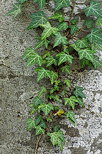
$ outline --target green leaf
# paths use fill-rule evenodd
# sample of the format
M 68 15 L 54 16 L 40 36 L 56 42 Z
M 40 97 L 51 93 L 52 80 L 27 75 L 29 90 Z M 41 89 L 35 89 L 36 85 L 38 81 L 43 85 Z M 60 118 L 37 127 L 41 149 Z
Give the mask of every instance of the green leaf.
M 42 8 L 45 6 L 46 2 L 46 0 L 32 0 L 37 3 L 38 3 L 39 7 Z
M 87 39 L 85 37 L 84 39 L 78 40 L 73 44 L 71 45 L 76 51 L 80 51 L 78 50 L 86 48 L 89 46 L 89 43 Z
M 70 74 L 70 66 L 66 65 L 62 67 L 61 70 L 62 72 Z
M 46 24 L 47 22 L 47 20 L 43 11 L 37 11 L 37 12 L 32 14 L 31 17 L 32 20 L 30 24 L 27 29 L 31 29 L 39 27 L 41 24 Z
M 65 98 L 64 97 L 65 105 L 69 104 L 69 105 L 74 111 L 75 105 L 75 103 L 78 103 L 78 99 L 74 96 L 69 97 L 71 98 Z
M 34 50 L 35 49 L 29 48 L 27 48 L 24 53 L 23 58 L 23 59 L 27 61 L 27 66 L 30 66 L 34 64 L 38 64 L 40 67 L 42 65 L 43 61 L 42 57 L 37 54 Z
M 99 58 L 96 56 L 95 56 L 92 62 L 93 65 L 95 69 L 97 68 L 101 68 L 102 66 L 102 61 L 99 61 Z
M 90 29 L 91 28 L 94 26 L 94 21 L 92 20 L 85 20 L 84 25 L 88 28 Z
M 73 63 L 72 62 L 73 57 L 70 55 L 63 52 L 60 52 L 60 53 L 56 55 L 59 59 L 58 65 L 60 65 L 65 62 Z
M 36 109 L 40 104 L 43 104 L 42 98 L 41 100 L 38 96 L 34 97 L 32 100 L 32 104 L 30 106 Z
M 53 111 L 53 105 L 49 103 L 50 104 L 42 104 L 38 107 L 39 109 L 40 110 L 44 112 L 46 116 L 47 115 L 49 114 L 52 109 Z
M 55 10 L 60 10 L 62 8 L 70 6 L 69 5 L 69 0 L 54 0 L 55 2 Z
M 68 24 L 65 22 L 64 22 L 58 25 L 59 32 L 60 31 L 62 31 L 67 29 L 68 28 Z
M 57 81 L 58 75 L 56 72 L 51 71 L 50 74 L 51 85 L 52 84 L 53 84 L 56 79 Z
M 56 13 L 50 17 L 48 18 L 51 19 L 58 20 L 60 22 L 64 21 L 64 16 L 60 13 Z
M 61 45 L 59 44 L 66 45 L 68 44 L 68 41 L 66 37 L 61 35 L 58 31 L 58 33 L 56 35 L 54 43 L 54 47 Z
M 41 39 L 44 40 L 53 34 L 54 36 L 57 32 L 59 30 L 55 27 L 52 27 L 50 23 L 48 22 L 45 24 L 41 24 L 40 26 L 44 27 L 44 30 L 41 36 Z
M 77 97 L 84 98 L 86 98 L 85 94 L 83 92 L 84 89 L 82 87 L 76 86 L 74 91 L 74 95 Z
M 79 57 L 80 59 L 84 59 L 84 58 L 92 62 L 94 58 L 94 53 L 97 52 L 89 49 L 82 49 L 78 51 Z
M 73 25 L 77 24 L 78 20 L 77 19 L 73 19 L 70 21 L 72 25 Z
M 66 116 L 73 125 L 75 125 L 76 120 L 75 117 L 75 113 L 72 111 L 70 111 L 66 113 Z
M 70 33 L 73 34 L 78 31 L 78 27 L 76 25 L 72 25 L 71 27 L 70 25 Z
M 46 38 L 45 40 L 41 40 L 36 44 L 34 49 L 37 49 L 43 46 L 45 46 L 46 50 L 48 47 L 49 42 Z
M 8 12 L 6 15 L 13 15 L 15 17 L 19 14 L 21 13 L 21 4 L 17 3 L 16 3 L 12 6 L 14 7 L 9 11 Z
M 67 79 L 63 81 L 65 82 L 64 83 L 69 87 L 71 86 L 71 81 Z
M 90 4 L 90 6 L 85 8 L 84 10 L 87 17 L 88 16 L 93 16 L 98 17 L 102 17 L 102 10 L 100 10 L 101 3 L 100 5 L 100 3 L 95 1 L 91 1 Z
M 46 58 L 47 67 L 51 66 L 52 64 L 57 65 L 56 59 L 53 58 L 53 56 L 50 56 Z
M 27 125 L 27 129 L 30 130 L 33 128 L 35 128 L 35 121 L 33 119 L 29 118 L 28 118 L 26 123 Z
M 44 134 L 45 132 L 45 130 L 39 126 L 37 126 L 35 127 L 36 131 L 36 135 Z
M 51 144 L 52 142 L 53 146 L 58 145 L 60 148 L 61 151 L 63 148 L 64 140 L 64 136 L 62 131 L 60 129 L 59 131 L 51 133 L 46 134 L 49 136 L 50 136 Z
M 16 0 L 20 3 L 23 3 L 29 0 Z
M 92 29 L 90 34 L 87 35 L 87 37 L 91 43 L 93 43 L 102 44 L 102 37 L 101 30 L 100 30 L 96 28 Z
M 42 79 L 47 77 L 50 78 L 50 71 L 43 68 L 40 68 L 38 72 L 37 81 L 38 82 Z
M 84 107 L 84 104 L 82 99 L 80 98 L 76 98 L 78 99 L 78 104 L 81 106 L 79 107 Z
M 96 25 L 100 27 L 101 29 L 102 27 L 102 18 L 98 18 L 96 21 Z
M 47 92 L 47 90 L 44 86 L 42 87 L 41 87 L 39 92 L 38 95 L 40 98 L 42 95 L 42 94 Z

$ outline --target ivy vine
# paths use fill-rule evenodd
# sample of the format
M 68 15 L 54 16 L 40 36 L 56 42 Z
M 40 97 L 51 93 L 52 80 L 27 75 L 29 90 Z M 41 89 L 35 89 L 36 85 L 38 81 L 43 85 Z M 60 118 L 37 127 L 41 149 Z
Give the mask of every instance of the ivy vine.
M 27 28 L 28 30 L 33 29 L 40 28 L 41 33 L 34 48 L 27 48 L 24 53 L 23 58 L 27 63 L 27 66 L 35 65 L 36 67 L 34 71 L 37 73 L 37 82 L 41 82 L 40 81 L 45 78 L 50 85 L 51 86 L 42 86 L 39 91 L 37 95 L 32 100 L 30 113 L 32 117 L 28 118 L 27 123 L 27 130 L 35 129 L 36 135 L 40 136 L 43 135 L 47 135 L 49 139 L 54 146 L 58 145 L 61 151 L 63 149 L 64 141 L 64 136 L 63 132 L 60 127 L 60 125 L 54 126 L 54 122 L 64 118 L 69 120 L 74 126 L 76 121 L 75 119 L 75 115 L 74 111 L 77 106 L 84 107 L 83 98 L 85 98 L 85 94 L 83 92 L 83 87 L 76 86 L 75 88 L 68 77 L 72 73 L 71 66 L 73 65 L 73 61 L 77 60 L 80 64 L 80 69 L 89 66 L 95 69 L 102 66 L 102 64 L 99 60 L 99 56 L 96 56 L 96 51 L 102 49 L 102 11 L 100 8 L 100 3 L 96 1 L 89 1 L 84 9 L 81 9 L 80 13 L 77 15 L 74 14 L 74 9 L 77 3 L 77 0 L 54 0 L 54 6 L 53 13 L 50 17 L 45 13 L 43 8 L 48 4 L 48 0 L 32 0 L 35 6 L 35 2 L 39 8 L 39 10 L 33 13 L 30 17 L 31 21 Z M 6 15 L 12 15 L 15 17 L 19 15 L 22 11 L 22 7 L 25 3 L 31 0 L 16 0 L 17 1 L 13 6 L 13 8 Z M 69 19 L 66 19 L 62 9 L 66 7 L 71 7 Z M 78 25 L 81 19 L 84 21 L 80 29 Z M 40 48 L 42 49 L 41 54 L 37 52 Z M 81 16 L 83 14 L 84 18 L 83 20 Z M 66 74 L 67 78 L 62 76 Z

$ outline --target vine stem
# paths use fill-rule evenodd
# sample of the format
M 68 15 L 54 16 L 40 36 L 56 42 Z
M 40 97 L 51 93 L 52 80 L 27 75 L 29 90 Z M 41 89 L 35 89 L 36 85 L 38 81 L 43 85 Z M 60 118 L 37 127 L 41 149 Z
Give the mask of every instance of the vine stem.
M 34 154 L 38 154 L 39 142 L 40 144 L 41 139 L 43 134 L 42 134 L 37 137 L 36 147 L 35 145 L 35 150 Z

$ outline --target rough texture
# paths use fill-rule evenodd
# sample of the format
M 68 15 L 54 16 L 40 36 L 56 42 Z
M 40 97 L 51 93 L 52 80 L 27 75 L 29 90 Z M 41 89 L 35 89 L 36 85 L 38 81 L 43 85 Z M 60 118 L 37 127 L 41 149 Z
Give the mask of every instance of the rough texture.
M 3 15 L 12 7 L 13 0 L 9 0 L 5 2 L 2 0 L 0 3 L 0 13 L 1 17 L 0 18 L 1 22 L 0 27 L 1 32 L 0 45 L 0 85 L 1 89 L 0 94 L 1 94 L 0 107 L 0 154 L 34 154 L 34 144 L 36 141 L 36 139 L 32 132 L 27 132 L 25 128 L 25 121 L 29 114 L 29 108 L 28 103 L 29 105 L 31 99 L 37 92 L 39 86 L 36 82 L 36 76 L 33 71 L 33 68 L 27 68 L 21 57 L 24 49 L 29 46 L 30 47 L 34 45 L 35 41 L 34 36 L 35 38 L 36 34 L 33 30 L 29 31 L 25 30 L 28 23 L 28 19 L 26 15 L 21 16 L 16 19 L 11 18 Z M 77 84 L 82 86 L 85 88 L 86 98 L 84 101 L 85 103 L 85 108 L 76 111 L 77 124 L 74 128 L 68 121 L 61 121 L 61 123 L 66 139 L 65 145 L 62 154 L 102 154 L 102 130 L 101 128 L 102 124 L 101 118 L 102 88 L 102 75 L 101 70 L 95 70 L 87 71 L 77 74 L 78 82 Z M 38 154 L 60 154 L 57 148 L 53 148 L 49 143 L 43 142 L 38 150 Z M 99 51 L 100 59 L 102 59 L 102 55 Z M 81 0 L 80 3 L 83 4 Z M 32 6 L 32 11 L 34 8 Z

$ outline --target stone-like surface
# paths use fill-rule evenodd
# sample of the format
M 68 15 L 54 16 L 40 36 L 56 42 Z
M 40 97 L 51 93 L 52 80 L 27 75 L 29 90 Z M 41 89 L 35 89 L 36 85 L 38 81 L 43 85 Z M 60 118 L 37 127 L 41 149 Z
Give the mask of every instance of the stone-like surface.
M 0 27 L 1 32 L 0 45 L 0 96 L 1 94 L 0 101 L 0 154 L 34 154 L 34 145 L 35 139 L 34 135 L 30 132 L 26 131 L 25 126 L 25 121 L 29 114 L 29 108 L 28 103 L 29 105 L 31 99 L 37 92 L 39 86 L 36 82 L 36 76 L 33 71 L 33 68 L 27 68 L 21 57 L 24 49 L 29 46 L 32 47 L 35 43 L 35 38 L 36 34 L 33 30 L 29 31 L 25 30 L 28 23 L 28 19 L 25 15 L 15 19 L 11 17 L 4 16 L 7 11 L 12 7 L 13 0 L 9 0 L 5 2 L 2 0 L 0 3 L 0 18 L 1 22 Z M 86 98 L 84 101 L 85 103 L 85 108 L 76 111 L 77 126 L 73 127 L 68 121 L 61 121 L 62 129 L 64 131 L 66 139 L 64 148 L 62 154 L 102 154 L 102 128 L 101 130 L 102 123 L 101 119 L 102 87 L 102 75 L 101 71 L 95 70 L 85 71 L 82 73 L 77 74 L 78 82 L 77 84 L 82 86 L 85 88 Z M 38 150 L 38 154 L 60 154 L 57 148 L 52 148 L 51 144 L 42 142 Z M 100 59 L 102 57 L 102 53 L 99 52 Z

